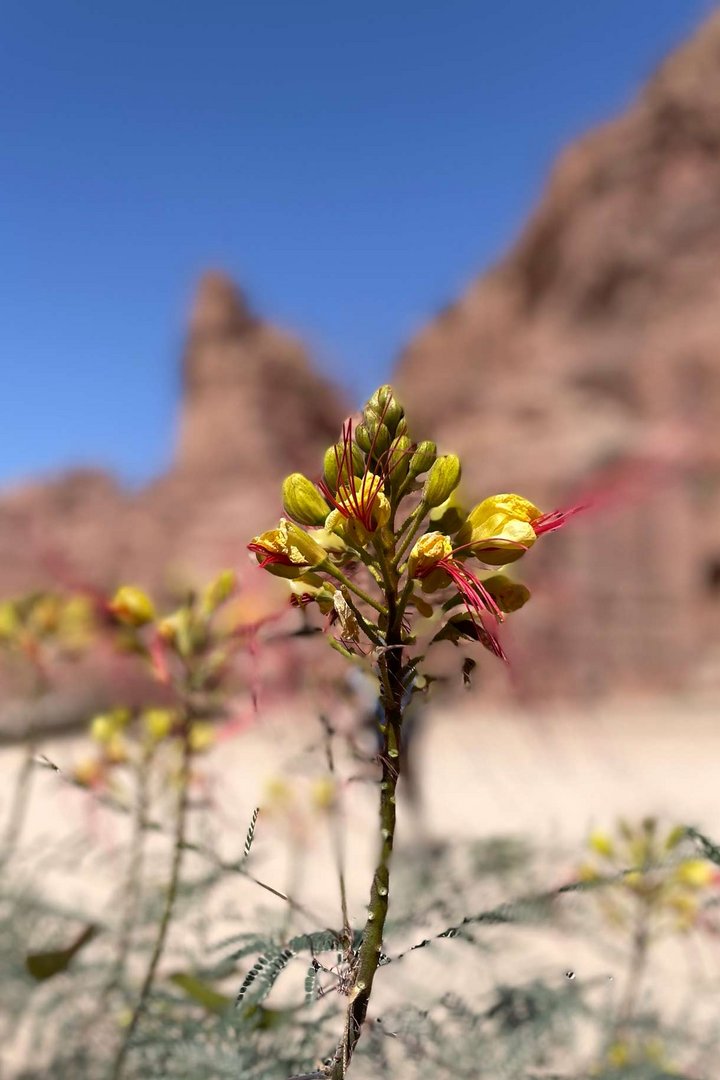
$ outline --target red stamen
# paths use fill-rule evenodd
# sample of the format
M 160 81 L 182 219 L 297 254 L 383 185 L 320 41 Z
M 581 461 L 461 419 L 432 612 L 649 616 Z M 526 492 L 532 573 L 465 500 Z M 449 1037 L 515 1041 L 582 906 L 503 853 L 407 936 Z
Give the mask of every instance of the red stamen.
M 352 452 L 353 430 L 352 419 L 348 419 L 342 430 L 342 454 L 335 447 L 336 465 L 338 471 L 337 492 L 333 493 L 324 479 L 319 482 L 318 486 L 324 497 L 344 518 L 358 520 L 368 532 L 374 531 L 373 510 L 383 484 L 375 482 L 374 475 L 369 467 L 377 432 L 368 453 L 364 471 L 356 489 Z M 344 496 L 342 501 L 337 498 L 337 494 L 342 491 Z M 369 476 L 373 476 L 373 480 L 368 484 Z
M 485 588 L 479 579 L 469 570 L 451 557 L 447 557 L 438 561 L 436 566 L 445 570 L 453 581 L 461 595 L 471 617 L 474 612 L 480 615 L 484 612 L 491 614 L 499 622 L 504 621 L 504 615 L 491 595 Z
M 260 569 L 272 564 L 276 564 L 296 566 L 303 564 L 293 563 L 289 556 L 283 552 L 273 552 L 259 543 L 252 542 L 247 545 L 248 550 L 265 556 L 259 564 Z
M 578 513 L 589 509 L 592 504 L 589 502 L 584 502 L 562 510 L 558 509 L 547 513 L 530 523 L 537 536 L 554 531 L 564 526 L 571 517 Z

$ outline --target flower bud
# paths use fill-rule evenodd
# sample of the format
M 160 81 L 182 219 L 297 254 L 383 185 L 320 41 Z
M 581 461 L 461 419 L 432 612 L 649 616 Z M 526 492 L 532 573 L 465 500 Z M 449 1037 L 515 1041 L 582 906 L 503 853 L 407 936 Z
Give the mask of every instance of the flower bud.
M 211 614 L 232 595 L 237 583 L 237 579 L 234 571 L 228 569 L 220 572 L 214 580 L 208 584 L 203 594 L 202 605 L 203 611 L 207 614 Z
M 361 450 L 366 454 L 370 451 L 372 444 L 372 435 L 366 423 L 362 422 L 355 427 L 354 433 L 355 441 Z
M 140 627 L 152 621 L 155 617 L 154 605 L 146 593 L 136 586 L 126 585 L 119 588 L 109 606 L 109 610 L 114 614 L 119 621 L 134 627 Z
M 191 725 L 188 736 L 190 748 L 194 754 L 208 750 L 215 743 L 215 731 L 212 723 L 205 721 L 196 721 Z
M 674 879 L 681 884 L 692 889 L 700 889 L 709 885 L 715 881 L 717 872 L 713 864 L 705 859 L 685 859 L 678 864 L 674 871 Z
M 327 450 L 324 457 L 324 478 L 329 488 L 334 492 L 340 486 L 347 483 L 351 479 L 347 475 L 347 450 L 343 443 L 339 442 Z M 362 476 L 365 468 L 363 453 L 355 442 L 349 443 L 352 460 L 352 473 L 357 476 Z M 338 475 L 342 469 L 343 476 Z
M 144 711 L 142 718 L 145 731 L 148 736 L 153 742 L 157 742 L 161 741 L 169 735 L 175 723 L 175 713 L 170 709 L 156 707 L 158 708 L 150 708 Z
M 93 718 L 90 727 L 90 737 L 95 741 L 102 744 L 108 744 L 117 731 L 117 726 L 114 722 L 112 716 L 107 714 L 100 714 Z
M 393 442 L 390 447 L 387 458 L 386 472 L 395 490 L 405 480 L 409 469 L 411 440 L 406 436 L 399 436 Z
M 452 555 L 452 545 L 448 537 L 438 532 L 430 532 L 421 536 L 415 544 L 408 559 L 408 575 L 412 578 L 416 576 L 425 576 L 442 560 L 448 558 Z
M 317 568 L 327 561 L 328 555 L 324 548 L 318 543 L 303 529 L 287 521 L 286 526 L 287 541 L 289 549 L 298 552 L 307 565 L 312 568 Z
M 284 480 L 282 488 L 283 506 L 287 515 L 299 524 L 311 526 L 323 525 L 330 508 L 321 494 L 312 482 L 301 473 L 293 473 Z
M 365 454 L 371 454 L 374 461 L 390 447 L 391 435 L 387 427 L 374 412 L 369 411 L 364 414 L 364 419 L 355 429 L 355 441 Z
M 20 620 L 16 605 L 11 601 L 5 601 L 0 604 L 0 640 L 7 640 L 11 639 L 20 627 Z
M 437 507 L 445 501 L 459 484 L 461 473 L 460 459 L 455 454 L 448 454 L 437 458 L 430 469 L 423 488 L 422 499 L 426 506 L 430 508 Z
M 437 448 L 435 443 L 431 441 L 420 442 L 410 460 L 409 471 L 414 478 L 425 472 L 432 466 L 436 459 L 437 453 Z
M 612 859 L 615 854 L 615 847 L 611 837 L 605 832 L 601 830 L 595 830 L 590 835 L 588 841 L 588 845 L 594 852 L 607 859 Z
M 502 574 L 495 574 L 483 581 L 483 586 L 495 601 L 502 612 L 507 613 L 515 612 L 524 606 L 530 598 L 530 590 L 524 585 L 513 580 Z
M 385 385 L 374 392 L 363 410 L 364 416 L 370 427 L 374 422 L 381 421 L 392 435 L 396 434 L 397 427 L 404 416 L 404 410 L 395 397 L 391 386 Z

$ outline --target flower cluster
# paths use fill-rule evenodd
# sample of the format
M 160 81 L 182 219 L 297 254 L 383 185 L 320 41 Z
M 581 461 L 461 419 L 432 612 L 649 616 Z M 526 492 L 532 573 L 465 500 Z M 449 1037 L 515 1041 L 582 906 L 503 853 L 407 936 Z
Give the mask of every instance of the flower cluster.
M 42 650 L 69 656 L 73 656 L 83 651 L 92 639 L 96 622 L 93 604 L 87 597 L 78 594 L 64 595 L 53 592 L 34 592 L 17 598 L 0 602 L 0 645 L 10 650 L 16 650 L 35 660 Z
M 168 703 L 135 710 L 122 707 L 103 712 L 90 720 L 89 733 L 96 749 L 94 753 L 78 762 L 73 772 L 76 783 L 95 788 L 107 784 L 116 766 L 144 767 L 162 746 L 179 760 L 185 744 L 189 754 L 194 755 L 209 749 L 215 741 L 214 725 L 202 717 L 218 711 L 213 695 L 221 682 L 229 660 L 238 643 L 237 637 L 220 625 L 216 617 L 221 607 L 236 592 L 236 577 L 231 571 L 222 571 L 199 596 L 192 595 L 175 610 L 164 616 L 158 615 L 154 602 L 140 587 L 123 585 L 104 607 L 115 629 L 117 648 L 138 656 L 146 662 Z
M 612 874 L 620 875 L 612 889 L 603 889 L 598 894 L 608 921 L 620 929 L 632 927 L 637 921 L 637 908 L 641 907 L 648 923 L 648 934 L 654 937 L 667 932 L 689 930 L 702 924 L 703 902 L 717 892 L 720 881 L 720 870 L 709 860 L 680 854 L 680 846 L 686 832 L 681 826 L 662 831 L 655 818 L 647 818 L 635 826 L 621 820 L 614 835 L 597 829 L 591 833 L 588 842 L 591 858 L 580 867 L 581 878 L 590 881 Z
M 282 490 L 285 515 L 275 527 L 253 538 L 248 547 L 264 570 L 289 580 L 293 604 L 316 603 L 331 623 L 340 623 L 339 644 L 344 651 L 357 652 L 362 633 L 375 645 L 381 644 L 389 621 L 388 596 L 398 597 L 402 615 L 413 609 L 426 619 L 439 613 L 445 620 L 435 639 L 479 641 L 500 657 L 506 658 L 494 628 L 506 615 L 519 609 L 529 599 L 529 591 L 502 570 L 523 556 L 542 534 L 558 528 L 581 507 L 544 514 L 530 501 L 517 494 L 499 494 L 484 499 L 467 512 L 455 501 L 462 467 L 456 454 L 439 455 L 434 442 L 412 442 L 404 410 L 389 386 L 381 386 L 369 399 L 357 424 L 349 419 L 343 426 L 339 441 L 325 452 L 322 475 L 315 483 L 299 472 L 286 477 Z M 463 603 L 464 613 L 448 614 L 457 603 Z

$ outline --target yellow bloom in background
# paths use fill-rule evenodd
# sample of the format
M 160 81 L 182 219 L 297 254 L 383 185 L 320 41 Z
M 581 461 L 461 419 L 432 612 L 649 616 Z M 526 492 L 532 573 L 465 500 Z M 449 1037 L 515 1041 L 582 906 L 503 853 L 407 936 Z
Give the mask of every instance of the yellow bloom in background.
M 203 752 L 209 749 L 214 744 L 216 739 L 214 726 L 212 723 L 204 721 L 197 721 L 191 724 L 189 735 L 189 741 L 190 749 L 196 753 Z
M 287 780 L 281 777 L 273 777 L 266 782 L 265 789 L 265 793 L 263 801 L 263 809 L 271 813 L 275 813 L 287 811 L 290 806 L 294 803 L 295 799 L 293 789 Z
M 600 830 L 595 830 L 590 835 L 588 842 L 588 846 L 595 852 L 606 859 L 610 859 L 614 858 L 616 851 L 613 841 L 609 834 Z
M 631 1054 L 629 1045 L 625 1042 L 617 1042 L 609 1047 L 607 1054 L 607 1062 L 612 1066 L 617 1068 L 631 1063 Z
M 131 626 L 140 627 L 153 621 L 155 617 L 155 609 L 153 603 L 144 591 L 135 586 L 126 585 L 119 588 L 109 606 L 110 611 L 122 622 Z
M 142 715 L 142 722 L 146 733 L 151 740 L 158 742 L 164 739 L 170 734 L 176 719 L 176 715 L 173 710 L 165 708 L 152 708 L 144 711 Z
M 10 640 L 20 628 L 21 624 L 16 605 L 11 601 L 5 601 L 0 604 L 0 640 Z
M 337 802 L 338 792 L 337 784 L 335 780 L 332 776 L 326 776 L 316 779 L 311 786 L 311 800 L 314 807 L 318 810 L 322 812 L 328 811 L 334 808 Z
M 703 859 L 686 859 L 677 865 L 673 872 L 673 878 L 679 883 L 692 889 L 701 889 L 713 883 L 717 876 L 717 871 L 713 864 Z

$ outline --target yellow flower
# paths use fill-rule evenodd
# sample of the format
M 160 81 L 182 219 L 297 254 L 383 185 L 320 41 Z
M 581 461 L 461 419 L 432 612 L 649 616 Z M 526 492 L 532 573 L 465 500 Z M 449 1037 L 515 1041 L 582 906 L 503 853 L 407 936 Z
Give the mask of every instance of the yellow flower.
M 200 721 L 196 721 L 191 725 L 189 733 L 189 744 L 192 751 L 197 753 L 208 750 L 215 743 L 215 731 L 212 723 Z
M 321 566 L 328 558 L 326 551 L 305 530 L 281 517 L 278 526 L 255 537 L 248 545 L 249 550 L 253 551 L 261 567 L 279 576 L 290 578 L 298 577 L 308 568 Z
M 701 859 L 687 859 L 679 863 L 673 874 L 674 879 L 679 883 L 692 889 L 701 889 L 713 883 L 716 877 L 717 870 L 709 861 Z
M 511 494 L 501 494 L 487 498 L 472 509 L 456 537 L 457 547 L 462 547 L 468 553 L 476 556 L 489 565 L 504 565 L 519 558 L 536 542 L 537 535 L 531 523 L 544 516 L 537 507 L 519 495 Z
M 93 719 L 90 726 L 90 735 L 93 740 L 103 745 L 108 744 L 113 737 L 119 731 L 119 726 L 111 714 L 100 714 Z
M 588 846 L 595 852 L 605 858 L 612 859 L 615 854 L 615 846 L 609 834 L 600 830 L 595 830 L 590 835 L 588 842 Z
M 175 714 L 172 709 L 162 708 L 150 708 L 145 710 L 142 716 L 143 725 L 148 736 L 153 741 L 159 742 L 169 734 L 173 727 L 175 720 Z
M 390 504 L 383 491 L 384 478 L 368 471 L 363 477 L 352 477 L 352 483 L 339 488 L 333 500 L 334 508 L 345 518 L 359 522 L 368 533 L 373 533 L 388 522 L 391 511 Z
M 325 776 L 314 781 L 311 787 L 311 799 L 313 804 L 316 809 L 322 812 L 331 810 L 335 806 L 337 799 L 337 785 L 332 776 Z
M 8 640 L 12 638 L 20 627 L 21 624 L 16 605 L 10 601 L 5 601 L 0 604 L 0 640 L 4 639 Z
M 152 621 L 155 617 L 155 611 L 152 601 L 139 587 L 127 585 L 119 588 L 109 606 L 110 611 L 122 622 L 135 627 L 140 627 Z
M 608 1048 L 607 1057 L 608 1063 L 614 1067 L 620 1067 L 631 1063 L 631 1053 L 629 1045 L 624 1042 L 616 1042 Z
M 408 575 L 412 578 L 417 576 L 424 577 L 440 561 L 451 556 L 453 551 L 451 540 L 444 534 L 439 532 L 429 532 L 421 536 L 412 549 L 408 561 Z

